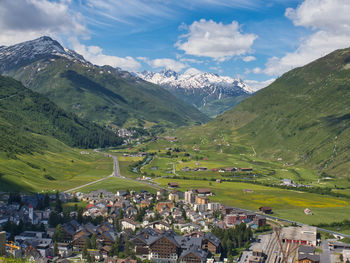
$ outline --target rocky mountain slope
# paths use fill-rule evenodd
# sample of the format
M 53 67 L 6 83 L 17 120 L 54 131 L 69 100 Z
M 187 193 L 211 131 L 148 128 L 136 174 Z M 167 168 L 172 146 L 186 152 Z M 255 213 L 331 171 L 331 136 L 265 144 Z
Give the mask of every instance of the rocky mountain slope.
M 157 73 L 146 71 L 136 74 L 141 78 L 152 83 L 158 84 L 168 90 L 177 97 L 193 105 L 205 113 L 212 117 L 217 115 L 230 108 L 231 108 L 250 95 L 254 91 L 241 80 L 210 73 L 184 74 L 179 74 L 171 70 L 165 70 Z
M 164 89 L 132 75 L 128 72 L 106 66 L 101 67 L 92 64 L 73 51 L 63 47 L 56 41 L 48 37 L 41 38 L 7 47 L 0 47 L 0 74 L 11 76 L 20 81 L 29 88 L 46 96 L 59 106 L 68 111 L 76 114 L 80 117 L 105 125 L 118 126 L 142 126 L 146 123 L 152 125 L 179 126 L 206 122 L 209 118 L 194 107 L 183 102 Z

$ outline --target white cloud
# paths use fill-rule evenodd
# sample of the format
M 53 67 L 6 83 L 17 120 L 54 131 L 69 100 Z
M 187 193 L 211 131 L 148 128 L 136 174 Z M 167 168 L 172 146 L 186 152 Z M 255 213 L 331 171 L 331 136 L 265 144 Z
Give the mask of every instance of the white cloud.
M 350 1 L 346 0 L 306 0 L 295 9 L 288 8 L 285 13 L 286 16 L 293 21 L 294 25 L 309 28 L 316 31 L 309 36 L 301 40 L 299 46 L 294 52 L 290 52 L 280 58 L 278 57 L 273 57 L 268 60 L 264 73 L 271 75 L 279 75 L 293 68 L 304 65 L 339 48 L 345 48 L 350 46 L 350 21 L 349 17 L 350 11 Z
M 262 69 L 258 67 L 256 67 L 251 71 L 255 74 L 260 74 L 262 71 Z
M 188 69 L 183 73 L 186 75 L 195 75 L 200 74 L 203 72 L 195 68 L 190 68 Z
M 153 68 L 157 69 L 161 68 L 173 70 L 177 72 L 181 71 L 186 68 L 188 67 L 188 65 L 178 61 L 168 58 L 159 58 L 151 60 L 143 57 L 141 57 L 137 58 L 151 66 Z
M 252 56 L 246 56 L 245 58 L 244 56 L 242 60 L 245 62 L 250 62 L 256 60 L 256 57 Z
M 64 0 L 59 2 L 55 2 L 47 0 L 24 0 L 20 1 L 2 1 L 0 11 L 0 44 L 5 45 L 9 45 L 33 39 L 44 35 L 48 35 L 58 39 L 64 36 L 70 36 L 72 35 L 84 37 L 88 37 L 88 31 L 84 23 L 83 18 L 79 13 L 70 11 L 69 5 L 69 1 Z
M 275 79 L 269 79 L 264 81 L 250 80 L 244 80 L 244 81 L 250 88 L 252 92 L 254 92 L 266 87 L 272 83 Z
M 123 57 L 112 56 L 103 54 L 103 50 L 97 46 L 86 46 L 82 44 L 76 39 L 70 39 L 73 45 L 75 51 L 83 55 L 85 59 L 86 59 L 94 64 L 102 66 L 105 65 L 109 65 L 113 67 L 119 67 L 125 70 L 132 71 L 136 71 L 140 69 L 141 65 L 138 61 L 133 58 L 129 56 L 123 58 Z
M 251 47 L 254 41 L 258 37 L 254 34 L 245 34 L 241 32 L 238 22 L 234 21 L 230 24 L 217 23 L 211 20 L 207 21 L 204 19 L 200 19 L 202 20 L 193 22 L 188 28 L 188 33 L 181 36 L 179 41 L 175 45 L 179 49 L 190 55 L 209 57 L 219 61 L 226 61 L 234 56 L 243 55 L 251 52 Z

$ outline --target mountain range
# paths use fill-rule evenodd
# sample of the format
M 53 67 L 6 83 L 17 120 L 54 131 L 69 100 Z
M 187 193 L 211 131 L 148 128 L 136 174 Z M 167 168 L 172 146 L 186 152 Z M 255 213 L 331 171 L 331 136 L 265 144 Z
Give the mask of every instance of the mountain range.
M 145 71 L 136 73 L 137 76 L 152 83 L 159 85 L 167 90 L 180 99 L 194 106 L 210 117 L 214 117 L 233 107 L 243 100 L 251 95 L 254 91 L 241 80 L 206 72 L 190 73 L 186 73 L 180 74 L 171 70 L 165 70 L 155 73 L 156 72 Z
M 80 117 L 101 124 L 116 127 L 164 125 L 169 126 L 178 126 L 203 123 L 209 120 L 207 116 L 192 106 L 180 100 L 164 89 L 134 76 L 128 72 L 108 66 L 97 66 L 87 61 L 80 55 L 73 51 L 63 47 L 59 42 L 45 36 L 40 38 L 7 47 L 0 47 L 0 74 L 10 76 L 20 81 L 27 87 L 47 97 L 63 109 L 76 114 Z

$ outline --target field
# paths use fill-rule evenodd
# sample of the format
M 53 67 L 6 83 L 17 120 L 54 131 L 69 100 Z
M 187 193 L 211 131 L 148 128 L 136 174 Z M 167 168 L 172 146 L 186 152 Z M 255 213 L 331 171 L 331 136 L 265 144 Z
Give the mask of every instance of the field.
M 166 186 L 170 182 L 175 181 L 179 183 L 180 189 L 184 191 L 193 188 L 210 188 L 215 194 L 210 200 L 222 203 L 226 205 L 243 208 L 256 211 L 260 206 L 268 206 L 272 207 L 275 216 L 300 222 L 309 224 L 328 223 L 347 219 L 350 213 L 350 200 L 310 193 L 280 189 L 276 188 L 257 185 L 246 183 L 239 183 L 227 182 L 219 183 L 202 180 L 186 180 L 167 178 L 158 178 L 154 180 L 162 186 Z M 314 215 L 305 215 L 302 211 L 306 208 L 310 208 Z M 248 189 L 254 191 L 251 193 L 245 193 L 243 189 Z
M 89 186 L 79 189 L 80 192 L 84 192 L 86 193 L 100 189 L 104 189 L 115 193 L 119 190 L 133 190 L 139 192 L 142 190 L 144 190 L 155 193 L 156 192 L 156 188 L 154 188 L 143 183 L 132 180 L 128 180 L 116 177 L 112 177 L 105 180 Z
M 59 190 L 65 190 L 92 181 L 105 177 L 111 174 L 113 169 L 113 162 L 111 158 L 104 157 L 104 155 L 90 151 L 71 148 L 56 140 L 48 137 L 43 137 L 49 145 L 49 151 L 38 153 L 23 155 L 18 155 L 16 159 L 9 159 L 4 155 L 0 155 L 0 191 L 7 191 L 38 192 L 44 191 Z M 80 154 L 83 151 L 90 154 Z

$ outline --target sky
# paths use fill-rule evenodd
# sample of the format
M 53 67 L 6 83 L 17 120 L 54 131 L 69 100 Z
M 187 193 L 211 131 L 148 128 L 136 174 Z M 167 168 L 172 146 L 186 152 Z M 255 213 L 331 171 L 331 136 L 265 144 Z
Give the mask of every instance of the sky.
M 182 73 L 212 72 L 221 75 L 243 79 L 250 86 L 258 89 L 266 86 L 284 73 L 296 67 L 302 66 L 337 49 L 350 47 L 350 0 L 15 0 L 1 0 L 0 5 L 0 45 L 10 45 L 48 35 L 81 54 L 88 60 L 97 65 L 109 65 L 134 72 L 146 70 L 157 71 L 169 69 Z

